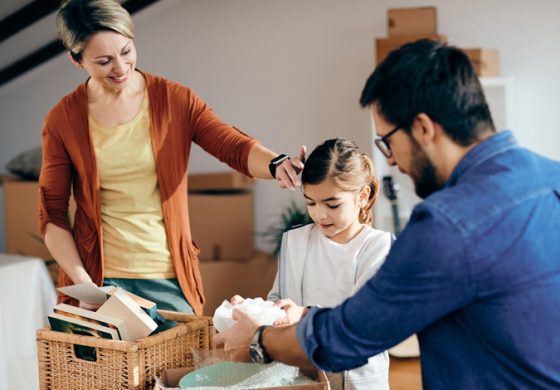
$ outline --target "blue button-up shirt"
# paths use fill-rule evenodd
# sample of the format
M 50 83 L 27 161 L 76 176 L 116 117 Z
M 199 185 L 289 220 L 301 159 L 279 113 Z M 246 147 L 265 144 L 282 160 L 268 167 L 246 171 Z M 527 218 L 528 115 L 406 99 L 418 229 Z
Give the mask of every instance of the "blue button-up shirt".
M 426 389 L 445 389 L 560 388 L 560 164 L 537 155 L 517 145 L 511 132 L 505 130 L 474 147 L 458 164 L 443 189 L 431 195 L 415 208 L 408 224 L 395 243 L 380 271 L 356 294 L 334 309 L 313 309 L 304 317 L 297 329 L 298 341 L 311 361 L 320 368 L 330 371 L 338 371 L 364 365 L 367 358 L 393 346 L 416 332 L 420 343 L 423 384 Z

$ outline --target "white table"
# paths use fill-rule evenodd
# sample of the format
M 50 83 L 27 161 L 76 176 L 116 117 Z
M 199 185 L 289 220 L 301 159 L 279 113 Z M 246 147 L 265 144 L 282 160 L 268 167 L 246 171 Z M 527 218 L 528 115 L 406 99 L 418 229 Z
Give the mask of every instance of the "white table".
M 52 308 L 56 302 L 56 293 L 53 284 L 43 260 L 38 258 L 21 256 L 0 254 L 0 390 L 23 389 L 39 389 L 38 363 L 36 341 L 36 330 L 48 324 L 47 315 L 52 312 Z

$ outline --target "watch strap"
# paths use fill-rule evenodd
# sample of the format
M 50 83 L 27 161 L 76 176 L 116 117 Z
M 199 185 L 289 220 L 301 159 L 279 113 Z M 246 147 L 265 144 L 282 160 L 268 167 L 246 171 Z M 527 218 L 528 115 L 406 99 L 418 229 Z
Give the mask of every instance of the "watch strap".
M 289 158 L 290 157 L 285 154 L 281 154 L 271 160 L 269 164 L 269 170 L 273 178 L 276 178 L 276 170 L 277 166 L 281 164 L 284 160 L 289 159 Z
M 272 360 L 272 359 L 266 350 L 266 349 L 263 344 L 262 339 L 264 330 L 271 327 L 268 325 L 261 325 L 257 330 L 258 337 L 257 342 L 258 345 L 261 350 L 263 358 L 263 363 L 267 364 L 273 361 Z

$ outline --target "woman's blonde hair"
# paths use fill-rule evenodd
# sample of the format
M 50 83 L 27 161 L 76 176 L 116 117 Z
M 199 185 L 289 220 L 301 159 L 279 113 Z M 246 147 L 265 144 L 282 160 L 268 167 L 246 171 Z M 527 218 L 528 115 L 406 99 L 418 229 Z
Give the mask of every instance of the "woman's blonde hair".
M 100 31 L 113 31 L 129 38 L 134 39 L 134 26 L 130 15 L 119 3 L 114 0 L 67 0 L 62 2 L 58 10 L 56 17 L 56 21 L 59 37 L 66 48 L 75 60 L 79 62 L 83 51 L 88 40 L 92 35 Z
M 360 191 L 364 186 L 369 186 L 370 190 L 369 198 L 367 204 L 360 211 L 359 217 L 360 223 L 364 223 L 368 224 L 372 222 L 372 208 L 377 198 L 379 190 L 378 180 L 375 175 L 373 163 L 369 157 L 359 151 L 358 147 L 352 140 L 340 138 L 327 140 L 313 150 L 306 161 L 302 174 L 302 184 L 318 184 L 329 178 L 332 179 L 337 187 L 344 191 Z

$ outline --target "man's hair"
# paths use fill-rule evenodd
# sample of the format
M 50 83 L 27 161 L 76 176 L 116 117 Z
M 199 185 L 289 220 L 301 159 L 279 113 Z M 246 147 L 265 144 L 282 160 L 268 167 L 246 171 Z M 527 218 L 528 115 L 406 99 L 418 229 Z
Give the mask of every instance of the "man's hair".
M 360 210 L 359 217 L 360 223 L 370 224 L 372 221 L 372 208 L 378 196 L 379 188 L 373 164 L 370 158 L 360 151 L 354 141 L 342 138 L 328 139 L 323 143 L 315 148 L 306 160 L 304 168 L 302 172 L 302 184 L 319 184 L 328 179 L 331 179 L 337 187 L 343 191 L 357 192 L 365 186 L 370 187 L 370 192 L 367 204 Z
M 63 44 L 76 61 L 80 61 L 82 53 L 89 38 L 94 34 L 100 31 L 112 31 L 132 39 L 134 38 L 134 26 L 130 15 L 119 3 L 114 0 L 67 0 L 62 2 L 56 16 L 56 22 L 58 30 L 58 34 Z
M 375 104 L 384 119 L 410 133 L 413 122 L 417 114 L 424 113 L 441 126 L 451 139 L 460 145 L 467 146 L 476 141 L 483 132 L 490 130 L 495 131 L 493 121 L 479 80 L 467 55 L 458 48 L 430 40 L 420 40 L 413 43 L 406 44 L 391 53 L 375 70 L 367 81 L 360 99 L 360 104 L 365 107 Z

